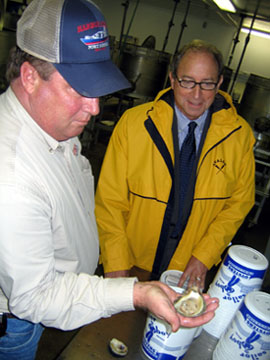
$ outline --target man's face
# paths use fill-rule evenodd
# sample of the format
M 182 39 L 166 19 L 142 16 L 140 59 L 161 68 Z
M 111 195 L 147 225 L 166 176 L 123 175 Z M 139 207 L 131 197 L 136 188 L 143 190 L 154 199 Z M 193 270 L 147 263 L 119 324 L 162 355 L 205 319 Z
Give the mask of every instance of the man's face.
M 58 141 L 62 141 L 81 134 L 91 117 L 99 113 L 99 98 L 86 98 L 77 93 L 63 78 L 58 71 L 55 71 L 47 81 L 43 80 L 38 76 L 38 81 L 34 91 L 31 95 L 29 100 L 30 108 L 30 114 L 42 129 Z
M 174 92 L 175 102 L 177 106 L 183 114 L 191 120 L 194 120 L 201 116 L 210 106 L 214 100 L 214 98 L 222 82 L 223 78 L 221 77 L 217 86 L 214 90 L 201 90 L 198 84 L 192 89 L 188 89 L 181 87 L 178 81 L 170 75 L 171 85 Z M 198 82 L 218 82 L 218 67 L 214 57 L 210 54 L 205 52 L 189 51 L 182 57 L 177 70 L 177 78 L 184 80 L 192 80 Z

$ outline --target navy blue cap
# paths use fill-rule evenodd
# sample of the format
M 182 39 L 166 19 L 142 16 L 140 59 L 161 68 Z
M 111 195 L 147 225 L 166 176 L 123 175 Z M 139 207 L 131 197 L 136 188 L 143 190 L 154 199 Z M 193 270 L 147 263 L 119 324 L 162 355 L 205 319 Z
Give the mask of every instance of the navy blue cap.
M 109 40 L 107 25 L 103 15 L 98 7 L 91 0 L 33 0 L 27 7 L 18 23 L 17 32 L 17 42 L 19 47 L 23 50 L 39 58 L 52 62 L 55 67 L 72 88 L 82 95 L 88 97 L 98 97 L 113 93 L 131 86 L 120 70 L 111 60 Z

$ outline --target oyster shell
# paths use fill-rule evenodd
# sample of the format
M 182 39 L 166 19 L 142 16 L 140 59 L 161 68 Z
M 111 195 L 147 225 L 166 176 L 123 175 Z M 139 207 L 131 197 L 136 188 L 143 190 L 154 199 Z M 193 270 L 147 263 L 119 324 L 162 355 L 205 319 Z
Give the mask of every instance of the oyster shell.
M 115 338 L 112 338 L 110 341 L 109 346 L 110 350 L 114 356 L 121 357 L 123 357 L 127 355 L 128 351 L 128 347 L 121 341 Z
M 188 289 L 175 301 L 174 305 L 177 311 L 182 315 L 188 317 L 193 317 L 201 315 L 205 310 L 206 308 L 205 300 L 197 287 L 192 287 Z

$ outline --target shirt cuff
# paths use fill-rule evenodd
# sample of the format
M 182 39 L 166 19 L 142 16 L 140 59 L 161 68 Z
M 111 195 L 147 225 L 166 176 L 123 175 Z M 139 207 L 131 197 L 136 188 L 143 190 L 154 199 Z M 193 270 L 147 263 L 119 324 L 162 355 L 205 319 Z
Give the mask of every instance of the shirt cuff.
M 109 278 L 103 279 L 107 282 L 105 298 L 106 308 L 108 316 L 124 311 L 128 311 L 135 310 L 133 300 L 133 296 L 134 284 L 139 280 L 135 277 L 133 278 Z

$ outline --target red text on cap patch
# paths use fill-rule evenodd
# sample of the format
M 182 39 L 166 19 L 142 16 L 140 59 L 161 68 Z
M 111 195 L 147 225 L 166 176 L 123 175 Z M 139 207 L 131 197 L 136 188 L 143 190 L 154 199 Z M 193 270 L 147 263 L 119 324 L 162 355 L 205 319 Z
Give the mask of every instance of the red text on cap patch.
M 99 27 L 107 26 L 106 25 L 105 21 L 97 21 L 95 22 L 91 22 L 86 24 L 80 25 L 77 27 L 77 33 L 78 33 L 91 29 Z

